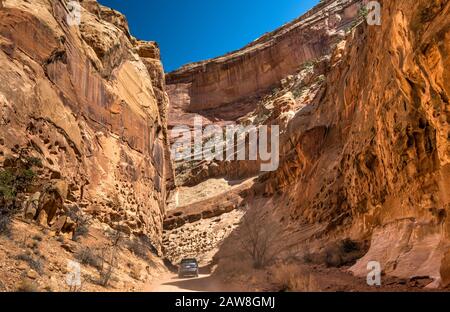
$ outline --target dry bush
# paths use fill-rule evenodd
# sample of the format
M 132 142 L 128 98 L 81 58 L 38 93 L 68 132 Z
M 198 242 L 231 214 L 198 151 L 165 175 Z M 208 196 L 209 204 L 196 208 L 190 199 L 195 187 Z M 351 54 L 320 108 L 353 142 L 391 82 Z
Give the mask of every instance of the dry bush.
M 258 209 L 252 209 L 247 212 L 243 219 L 240 229 L 240 241 L 244 250 L 252 259 L 254 268 L 260 269 L 271 263 L 282 250 L 283 240 L 282 230 L 280 224 L 267 215 L 263 215 Z
M 23 253 L 18 255 L 14 258 L 17 260 L 26 262 L 29 266 L 32 269 L 38 273 L 42 275 L 44 272 L 44 267 L 40 259 L 38 258 L 34 259 L 32 255 L 27 253 Z
M 92 216 L 83 214 L 81 210 L 77 207 L 73 207 L 75 208 L 70 209 L 68 213 L 69 217 L 76 223 L 76 227 L 74 232 L 73 235 L 72 240 L 76 242 L 79 237 L 84 237 L 89 233 L 89 229 L 91 225 L 93 218 Z
M 99 270 L 101 269 L 101 261 L 99 255 L 97 255 L 95 251 L 94 251 L 88 247 L 82 247 L 81 249 L 76 252 L 74 256 L 78 260 L 83 264 L 88 265 Z
M 108 287 L 113 277 L 118 266 L 118 251 L 116 247 L 109 246 L 102 249 L 96 253 L 92 252 L 89 248 L 85 248 L 76 253 L 75 257 L 82 263 L 90 266 L 98 270 L 98 278 L 94 278 L 90 277 L 89 280 L 93 283 L 97 284 L 104 287 Z
M 291 264 L 285 264 L 275 267 L 272 271 L 273 279 L 281 291 L 306 292 L 311 292 L 321 290 L 316 280 L 312 275 L 303 268 L 297 265 Z
M 221 259 L 218 263 L 217 269 L 214 271 L 214 275 L 219 276 L 221 280 L 228 281 L 233 281 L 237 280 L 246 279 L 250 275 L 253 270 L 253 263 L 251 259 L 240 257 L 238 255 L 232 256 L 224 258 L 223 261 Z
M 149 252 L 149 248 L 144 244 L 137 239 L 132 239 L 127 242 L 127 248 L 136 256 L 143 260 L 147 261 L 151 261 L 151 260 L 148 253 Z
M 10 234 L 10 226 L 9 228 L 10 222 L 10 215 L 7 213 L 3 213 L 1 210 L 0 212 L 0 235 L 4 235 L 9 236 Z
M 120 248 L 124 239 L 125 238 L 123 233 L 121 231 L 117 230 L 113 230 L 113 231 L 107 233 L 108 238 L 111 240 L 111 246 L 115 248 Z
M 110 247 L 102 249 L 100 258 L 100 262 L 99 277 L 98 284 L 104 287 L 108 287 L 109 284 L 118 265 L 118 257 L 117 255 L 118 251 L 115 245 Z
M 23 278 L 16 290 L 18 292 L 25 292 L 29 293 L 34 292 L 38 292 L 38 288 L 37 287 L 33 282 L 26 278 Z

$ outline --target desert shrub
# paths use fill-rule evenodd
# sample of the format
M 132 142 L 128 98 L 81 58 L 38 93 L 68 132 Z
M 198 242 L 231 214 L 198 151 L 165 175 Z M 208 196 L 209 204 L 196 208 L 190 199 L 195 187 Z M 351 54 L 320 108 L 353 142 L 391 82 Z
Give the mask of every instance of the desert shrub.
M 281 291 L 286 291 L 307 292 L 318 291 L 319 287 L 317 282 L 315 278 L 308 272 L 304 269 L 296 265 L 292 264 L 283 264 L 285 265 L 278 266 L 272 270 L 273 279 Z
M 5 235 L 9 236 L 10 232 L 9 223 L 10 225 L 10 219 L 11 215 L 7 212 L 4 212 L 0 210 L 0 235 Z
M 303 64 L 303 68 L 310 68 L 315 66 L 316 62 L 316 60 L 312 60 L 308 61 Z
M 112 230 L 114 231 L 110 232 L 107 234 L 109 238 L 111 241 L 111 245 L 113 248 L 117 248 L 121 247 L 124 239 L 124 235 L 121 231 L 117 230 Z
M 0 198 L 3 198 L 5 200 L 10 200 L 17 196 L 17 194 L 25 191 L 32 183 L 36 175 L 32 168 L 28 164 L 23 166 L 13 167 L 7 168 L 0 170 Z
M 89 229 L 93 218 L 94 217 L 83 214 L 83 213 L 79 207 L 75 205 L 74 207 L 70 208 L 68 212 L 68 216 L 76 223 L 76 227 L 74 232 L 73 235 L 72 240 L 76 241 L 79 237 L 84 237 L 89 233 Z
M 35 259 L 31 254 L 25 253 L 21 253 L 15 257 L 16 259 L 17 260 L 26 262 L 29 266 L 29 267 L 35 271 L 40 274 L 43 274 L 44 270 L 44 267 L 40 259 L 38 258 Z
M 74 256 L 81 263 L 85 265 L 88 265 L 99 270 L 101 269 L 101 260 L 99 256 L 96 252 L 91 249 L 87 247 L 83 247 L 76 252 Z
M 38 292 L 38 289 L 36 285 L 31 281 L 25 278 L 24 277 L 18 286 L 16 291 L 19 292 L 27 292 L 29 293 L 34 292 Z
M 75 221 L 77 225 L 73 234 L 73 240 L 75 241 L 79 237 L 84 237 L 89 233 L 89 229 L 91 224 L 92 217 L 88 216 L 80 215 L 73 221 Z
M 322 83 L 325 82 L 326 78 L 325 75 L 321 75 L 317 77 L 317 81 L 318 83 Z
M 247 257 L 243 257 L 238 254 L 235 255 L 231 255 L 223 259 L 224 260 L 220 259 L 214 272 L 214 275 L 219 276 L 222 281 L 228 282 L 245 279 L 247 281 L 249 273 L 253 271 L 253 261 Z
M 0 197 L 2 197 L 5 199 L 10 199 L 14 197 L 14 188 L 15 178 L 13 173 L 11 169 L 2 169 L 4 170 L 0 170 Z
M 26 164 L 30 167 L 42 167 L 42 160 L 40 158 L 34 157 L 24 157 L 25 161 Z
M 368 6 L 362 5 L 358 11 L 358 18 L 361 19 L 365 19 L 367 18 L 369 13 L 369 9 L 366 7 Z
M 137 239 L 132 239 L 127 242 L 127 249 L 131 251 L 134 255 L 144 260 L 149 261 L 150 259 L 148 252 L 149 252 L 149 248 L 139 240 Z
M 19 194 L 25 193 L 34 180 L 35 180 L 36 174 L 33 170 L 34 167 L 41 164 L 38 158 L 22 156 L 24 152 L 22 150 L 19 157 L 15 159 L 8 159 L 5 163 L 5 168 L 0 169 L 0 235 L 9 234 L 10 232 L 9 225 L 12 217 L 20 207 L 20 203 L 17 200 Z
M 296 88 L 291 91 L 295 99 L 300 98 L 304 93 L 307 89 L 307 87 L 305 86 L 300 87 Z
M 278 222 L 267 216 L 264 217 L 259 210 L 253 209 L 255 210 L 249 210 L 244 217 L 241 226 L 240 241 L 244 250 L 251 258 L 253 262 L 253 267 L 257 269 L 261 269 L 274 260 L 275 256 L 282 250 L 282 243 L 283 241 L 281 228 Z
M 100 257 L 100 264 L 98 284 L 104 287 L 108 287 L 109 284 L 118 265 L 118 250 L 116 246 L 112 246 L 107 248 L 102 249 Z

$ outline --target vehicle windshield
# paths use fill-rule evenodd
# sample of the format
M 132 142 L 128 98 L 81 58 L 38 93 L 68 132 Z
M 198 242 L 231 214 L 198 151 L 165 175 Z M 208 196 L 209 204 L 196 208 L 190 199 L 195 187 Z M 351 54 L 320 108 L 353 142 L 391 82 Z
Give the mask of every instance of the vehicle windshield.
M 187 260 L 183 260 L 181 263 L 182 266 L 197 266 L 197 264 L 196 260 L 192 260 L 191 259 Z

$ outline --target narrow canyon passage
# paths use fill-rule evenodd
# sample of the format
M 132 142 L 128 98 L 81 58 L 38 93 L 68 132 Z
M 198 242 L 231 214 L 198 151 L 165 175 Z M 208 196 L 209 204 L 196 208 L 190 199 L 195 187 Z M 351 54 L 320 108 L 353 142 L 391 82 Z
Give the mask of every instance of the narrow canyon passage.
M 301 16 L 239 49 L 215 58 L 186 65 L 166 74 L 158 43 L 134 38 L 124 15 L 93 0 L 76 2 L 63 0 L 0 0 L 0 221 L 0 291 L 305 291 L 424 291 L 450 289 L 450 0 L 323 0 Z M 178 278 L 177 273 L 184 259 L 198 266 L 199 278 Z

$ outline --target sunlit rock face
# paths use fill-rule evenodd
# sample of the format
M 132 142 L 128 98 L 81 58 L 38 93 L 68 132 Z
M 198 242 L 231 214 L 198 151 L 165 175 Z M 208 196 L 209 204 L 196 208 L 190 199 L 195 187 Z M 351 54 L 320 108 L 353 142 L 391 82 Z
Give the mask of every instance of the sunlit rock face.
M 282 165 L 278 171 L 265 177 L 267 194 L 277 195 L 276 207 L 293 222 L 323 226 L 316 236 L 322 245 L 313 243 L 311 248 L 319 249 L 328 240 L 351 238 L 355 240 L 367 240 L 370 244 L 369 252 L 350 269 L 357 275 L 366 276 L 368 261 L 379 261 L 385 273 L 404 278 L 427 276 L 435 280 L 429 287 L 448 284 L 448 269 L 450 192 L 449 93 L 450 3 L 446 1 L 406 1 L 382 1 L 382 22 L 380 26 L 370 26 L 364 23 L 354 29 L 338 47 L 332 55 L 324 86 L 308 110 L 301 111 L 290 121 L 282 149 Z
M 304 63 L 316 61 L 326 55 L 330 54 L 334 47 L 345 35 L 345 31 L 350 27 L 358 13 L 360 0 L 339 0 L 337 1 L 324 1 L 302 16 L 278 29 L 259 38 L 242 49 L 214 59 L 187 65 L 166 75 L 167 91 L 170 99 L 169 120 L 169 128 L 185 125 L 192 126 L 195 116 L 200 116 L 205 126 L 211 124 L 223 126 L 236 123 L 241 124 L 245 116 L 254 113 L 260 105 L 261 98 L 273 92 L 287 76 L 295 74 Z M 226 175 L 230 178 L 243 178 L 260 173 L 259 162 L 222 162 L 189 164 L 191 173 L 184 172 L 178 179 L 179 184 L 193 185 L 201 182 L 208 178 Z
M 68 186 L 66 204 L 75 205 L 85 213 L 94 216 L 96 220 L 128 234 L 146 238 L 159 250 L 162 228 L 167 193 L 174 179 L 169 158 L 167 136 L 167 120 L 168 98 L 165 92 L 164 73 L 159 57 L 159 49 L 155 43 L 138 41 L 130 35 L 125 17 L 116 11 L 103 7 L 93 0 L 81 1 L 80 24 L 74 23 L 66 1 L 31 1 L 7 0 L 0 10 L 0 81 L 0 130 L 1 147 L 0 164 L 4 165 L 7 159 L 19 157 L 20 152 L 42 160 L 42 165 L 38 173 L 39 182 L 34 186 L 35 191 L 52 180 L 63 180 Z
M 187 65 L 167 75 L 167 81 L 168 85 L 188 84 L 189 101 L 182 104 L 185 110 L 196 112 L 220 107 L 226 104 L 232 103 L 272 87 L 285 77 L 295 72 L 299 65 L 309 60 L 315 59 L 329 52 L 331 48 L 342 35 L 342 31 L 352 22 L 357 10 L 354 4 L 359 1 L 349 0 L 340 0 L 338 1 L 326 1 L 296 20 L 271 33 L 265 35 L 240 50 L 218 58 L 198 63 Z M 184 96 L 181 100 L 187 100 Z
M 180 182 L 187 185 L 196 184 L 216 176 L 242 178 L 248 175 L 260 175 L 253 192 L 259 200 L 252 197 L 249 203 L 276 216 L 290 234 L 289 244 L 302 245 L 301 251 L 320 254 L 329 243 L 350 240 L 364 246 L 350 270 L 358 276 L 366 276 L 369 261 L 378 261 L 386 274 L 403 278 L 430 278 L 432 287 L 449 285 L 449 229 L 450 190 L 449 102 L 449 55 L 450 3 L 446 1 L 381 1 L 381 25 L 367 25 L 359 8 L 364 1 L 329 1 L 323 3 L 299 19 L 274 32 L 264 36 L 243 49 L 215 59 L 186 66 L 167 75 L 168 91 L 172 104 L 169 114 L 169 127 L 188 123 L 196 115 L 201 115 L 207 123 L 223 124 L 232 123 L 255 124 L 280 124 L 283 128 L 281 136 L 281 164 L 277 171 L 263 175 L 252 162 L 188 164 L 194 167 Z M 237 242 L 231 238 L 222 248 L 232 250 Z M 310 70 L 308 61 L 315 61 Z

